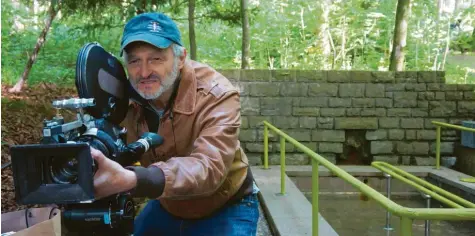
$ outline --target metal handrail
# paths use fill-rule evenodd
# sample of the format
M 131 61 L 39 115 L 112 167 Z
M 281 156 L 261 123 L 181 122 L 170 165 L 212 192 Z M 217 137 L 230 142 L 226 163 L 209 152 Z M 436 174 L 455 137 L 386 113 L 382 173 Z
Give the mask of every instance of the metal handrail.
M 311 157 L 312 161 L 312 235 L 318 235 L 318 171 L 318 165 L 321 164 L 336 175 L 347 182 L 360 191 L 374 200 L 391 213 L 401 218 L 401 235 L 408 236 L 412 236 L 412 221 L 416 219 L 427 220 L 475 220 L 475 209 L 466 208 L 448 209 L 406 208 L 394 202 L 348 173 L 324 158 L 296 140 L 266 121 L 263 121 L 264 127 L 264 168 L 268 170 L 268 130 L 269 128 L 280 136 L 280 140 L 281 144 L 286 141 L 294 145 L 294 147 Z M 281 159 L 281 193 L 285 195 L 285 146 L 280 145 Z
M 410 185 L 423 192 L 429 195 L 435 199 L 451 207 L 456 208 L 475 208 L 475 204 L 460 197 L 449 192 L 426 181 L 405 171 L 390 164 L 385 162 L 375 161 L 371 163 L 371 165 L 385 173 L 387 173 L 405 183 Z
M 440 153 L 441 133 L 441 127 L 443 127 L 455 129 L 463 131 L 475 132 L 475 129 L 462 126 L 455 125 L 437 121 L 430 122 L 436 126 L 436 169 L 440 169 Z

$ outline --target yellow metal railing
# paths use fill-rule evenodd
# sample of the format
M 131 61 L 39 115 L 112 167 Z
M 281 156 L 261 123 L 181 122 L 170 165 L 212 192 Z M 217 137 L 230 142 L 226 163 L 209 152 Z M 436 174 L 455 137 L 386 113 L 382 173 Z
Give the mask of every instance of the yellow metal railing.
M 409 208 L 401 206 L 359 180 L 294 139 L 268 122 L 264 120 L 264 168 L 268 170 L 268 128 L 280 136 L 281 170 L 281 193 L 285 195 L 285 141 L 294 145 L 294 147 L 311 157 L 312 165 L 312 235 L 318 235 L 318 212 L 319 178 L 318 169 L 319 163 L 340 178 L 351 184 L 354 187 L 377 202 L 388 211 L 401 218 L 401 235 L 408 236 L 412 236 L 412 221 L 417 219 L 424 220 L 475 220 L 475 209 L 471 208 L 465 208 L 461 205 L 472 207 L 471 203 L 434 186 L 428 183 L 410 184 L 417 187 L 424 192 L 430 192 L 431 196 L 453 206 L 460 206 L 455 209 L 437 208 Z M 412 183 L 417 180 L 398 169 L 384 162 L 374 162 L 374 166 L 388 172 L 398 178 L 402 178 L 401 176 L 405 176 L 413 181 L 406 181 Z M 428 188 L 438 193 L 433 193 Z M 451 198 L 452 200 L 445 198 L 444 196 Z M 458 203 L 451 201 L 456 200 Z
M 441 129 L 442 127 L 455 129 L 458 130 L 462 131 L 475 132 L 475 129 L 451 124 L 445 123 L 444 122 L 432 121 L 432 125 L 433 123 L 436 127 L 436 169 L 440 169 L 440 154 L 441 134 Z

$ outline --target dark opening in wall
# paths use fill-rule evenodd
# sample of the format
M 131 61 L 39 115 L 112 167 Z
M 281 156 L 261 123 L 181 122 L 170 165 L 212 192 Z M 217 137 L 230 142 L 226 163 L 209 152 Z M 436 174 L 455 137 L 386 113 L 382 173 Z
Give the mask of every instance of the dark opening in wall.
M 345 130 L 345 141 L 343 144 L 343 153 L 336 159 L 337 165 L 370 165 L 372 161 L 372 157 L 370 153 L 370 142 L 366 140 L 366 130 Z

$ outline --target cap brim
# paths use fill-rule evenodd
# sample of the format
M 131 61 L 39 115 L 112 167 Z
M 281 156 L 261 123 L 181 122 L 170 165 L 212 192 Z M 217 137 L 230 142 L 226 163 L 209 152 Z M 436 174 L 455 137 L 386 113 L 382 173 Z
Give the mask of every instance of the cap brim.
M 124 55 L 123 54 L 123 51 L 127 45 L 128 45 L 133 42 L 139 42 L 139 41 L 148 43 L 159 48 L 168 48 L 172 43 L 172 41 L 166 38 L 160 36 L 142 33 L 141 34 L 137 34 L 133 35 L 127 37 L 122 45 L 120 52 L 120 56 Z

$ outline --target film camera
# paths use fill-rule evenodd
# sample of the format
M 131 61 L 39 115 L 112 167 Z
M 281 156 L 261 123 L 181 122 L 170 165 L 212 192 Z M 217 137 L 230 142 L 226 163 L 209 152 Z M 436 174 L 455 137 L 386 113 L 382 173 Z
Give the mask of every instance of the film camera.
M 43 137 L 39 144 L 18 145 L 11 147 L 12 168 L 14 180 L 16 199 L 19 204 L 56 204 L 61 210 L 63 227 L 70 233 L 79 233 L 85 235 L 132 235 L 135 215 L 135 209 L 133 198 L 128 193 L 123 193 L 96 200 L 94 196 L 93 176 L 98 167 L 90 153 L 90 146 L 99 150 L 107 157 L 119 163 L 123 166 L 131 165 L 137 162 L 143 153 L 163 142 L 162 136 L 152 133 L 145 133 L 136 141 L 127 145 L 126 140 L 127 130 L 120 127 L 120 123 L 126 116 L 129 101 L 128 82 L 123 66 L 118 59 L 106 51 L 97 43 L 87 43 L 79 52 L 77 59 L 75 84 L 79 97 L 51 102 L 54 108 L 61 109 L 77 109 L 77 119 L 71 122 L 65 122 L 64 118 L 59 115 L 43 122 Z

